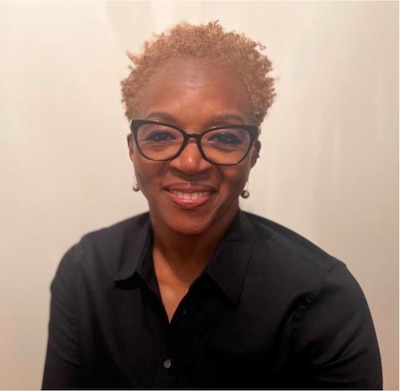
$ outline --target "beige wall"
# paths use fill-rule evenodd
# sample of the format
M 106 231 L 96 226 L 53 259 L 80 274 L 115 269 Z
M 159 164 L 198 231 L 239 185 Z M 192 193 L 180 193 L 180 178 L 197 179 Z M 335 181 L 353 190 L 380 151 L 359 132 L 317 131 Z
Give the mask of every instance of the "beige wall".
M 265 44 L 275 67 L 274 74 L 278 79 L 276 102 L 263 126 L 262 157 L 252 173 L 250 184 L 251 197 L 242 204 L 243 208 L 275 220 L 299 232 L 345 262 L 363 287 L 373 314 L 383 355 L 385 389 L 398 389 L 398 5 L 394 2 L 174 2 L 170 1 L 122 2 L 15 2 L 0 2 L 0 259 L 2 272 L 0 276 L 0 388 L 39 388 L 45 351 L 50 281 L 62 254 L 87 231 L 107 225 L 147 209 L 143 196 L 131 193 L 132 175 L 125 144 L 128 129 L 120 103 L 119 82 L 127 73 L 126 49 L 137 50 L 142 40 L 180 20 L 199 22 L 218 19 L 228 28 L 244 32 Z

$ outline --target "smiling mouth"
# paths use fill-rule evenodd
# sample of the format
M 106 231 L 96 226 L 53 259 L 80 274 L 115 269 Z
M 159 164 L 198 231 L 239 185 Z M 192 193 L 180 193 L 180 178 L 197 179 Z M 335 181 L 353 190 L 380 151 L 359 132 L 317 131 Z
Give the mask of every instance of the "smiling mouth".
M 170 193 L 183 200 L 198 200 L 203 198 L 207 198 L 210 196 L 210 192 L 190 192 L 174 191 L 170 191 Z
M 192 208 L 199 207 L 204 204 L 208 202 L 211 198 L 212 192 L 208 191 L 190 191 L 172 190 L 168 190 L 167 193 L 174 204 L 184 208 Z

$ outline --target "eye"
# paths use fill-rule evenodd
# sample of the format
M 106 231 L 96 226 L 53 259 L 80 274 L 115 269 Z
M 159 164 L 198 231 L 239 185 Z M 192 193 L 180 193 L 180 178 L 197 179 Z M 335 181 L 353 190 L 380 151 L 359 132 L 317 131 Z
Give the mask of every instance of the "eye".
M 226 130 L 222 131 L 219 131 L 212 134 L 208 139 L 209 144 L 210 143 L 221 144 L 227 145 L 225 144 L 242 144 L 243 142 L 242 138 L 239 137 L 234 131 L 230 132 Z
M 147 141 L 158 142 L 164 142 L 173 141 L 176 139 L 176 135 L 172 132 L 168 130 L 153 130 L 149 132 L 148 132 L 144 138 L 143 139 Z
M 164 143 L 173 142 L 180 137 L 180 132 L 177 130 L 171 127 L 163 125 L 150 123 L 151 124 L 144 124 L 139 127 L 137 135 L 140 142 L 153 143 Z

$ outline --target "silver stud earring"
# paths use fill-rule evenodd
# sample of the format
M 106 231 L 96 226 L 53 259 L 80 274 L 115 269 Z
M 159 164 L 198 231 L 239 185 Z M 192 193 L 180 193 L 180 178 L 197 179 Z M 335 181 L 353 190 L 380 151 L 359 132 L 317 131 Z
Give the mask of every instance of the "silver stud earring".
M 136 175 L 134 178 L 134 183 L 132 187 L 132 190 L 135 192 L 139 192 L 140 190 L 140 188 L 138 184 L 137 185 Z
M 245 187 L 242 191 L 240 195 L 241 197 L 245 199 L 249 198 L 250 194 L 251 193 L 247 190 L 248 184 L 248 182 L 247 182 Z

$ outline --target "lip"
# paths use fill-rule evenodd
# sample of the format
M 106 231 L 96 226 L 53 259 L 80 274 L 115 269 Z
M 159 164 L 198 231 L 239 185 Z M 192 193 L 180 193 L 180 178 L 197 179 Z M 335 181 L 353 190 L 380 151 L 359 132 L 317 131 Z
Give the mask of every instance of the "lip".
M 165 192 L 170 199 L 176 204 L 182 207 L 191 208 L 198 207 L 208 202 L 212 196 L 216 191 L 213 187 L 201 185 L 196 185 L 179 184 L 168 186 L 164 188 Z

